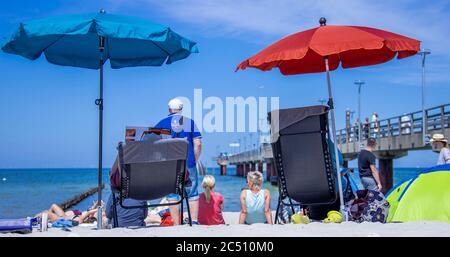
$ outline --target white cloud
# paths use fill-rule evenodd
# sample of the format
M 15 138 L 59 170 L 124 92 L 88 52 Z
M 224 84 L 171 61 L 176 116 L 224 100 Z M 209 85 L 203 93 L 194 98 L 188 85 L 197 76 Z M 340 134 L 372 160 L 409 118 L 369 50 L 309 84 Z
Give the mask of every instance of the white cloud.
M 431 3 L 418 0 L 412 1 L 405 0 L 387 1 L 355 0 L 277 0 L 261 0 L 257 1 L 247 0 L 167 0 L 163 1 L 155 0 L 139 0 L 133 2 L 134 6 L 155 9 L 169 17 L 187 24 L 200 33 L 212 37 L 223 37 L 236 38 L 264 46 L 290 34 L 318 26 L 318 19 L 323 16 L 327 18 L 328 24 L 368 26 L 383 29 L 418 39 L 422 41 L 422 47 L 431 49 L 432 55 L 427 62 L 427 83 L 439 85 L 444 85 L 450 81 L 448 58 L 450 57 L 450 32 L 448 28 L 450 21 L 447 17 L 450 13 L 450 3 L 445 0 L 436 0 Z M 420 60 L 416 63 L 396 66 L 398 70 L 393 71 L 391 66 L 388 73 L 385 66 L 381 67 L 386 75 L 385 80 L 393 84 L 412 85 L 418 86 L 417 77 L 420 72 Z M 109 0 L 118 5 L 131 5 L 124 0 Z
M 383 74 L 382 80 L 392 84 L 404 86 L 412 86 L 414 87 L 421 86 L 422 72 L 422 64 L 420 55 L 415 57 L 409 58 L 409 62 L 399 61 L 393 65 L 386 66 L 384 65 L 371 66 L 359 68 L 359 71 L 363 72 L 364 76 L 376 78 L 379 74 Z M 439 59 L 430 59 L 435 56 L 428 56 L 426 62 L 425 70 L 427 86 L 447 86 L 450 81 L 450 73 L 446 72 L 450 69 L 450 64 L 444 62 L 440 62 Z
M 447 29 L 449 21 L 446 17 L 450 11 L 448 2 L 439 0 L 432 4 L 421 1 L 407 1 L 403 0 L 389 1 L 347 0 L 343 1 L 329 0 L 318 1 L 314 0 L 262 0 L 258 1 L 244 0 L 192 0 L 188 1 L 180 0 L 139 0 L 139 2 L 151 8 L 155 8 L 180 21 L 194 25 L 203 32 L 212 36 L 236 36 L 253 39 L 257 37 L 262 45 L 297 31 L 304 30 L 318 25 L 318 19 L 323 16 L 327 18 L 330 24 L 355 25 L 369 26 L 384 29 L 423 40 L 423 46 L 430 48 L 436 53 L 450 55 L 448 48 L 450 44 L 450 30 Z M 118 3 L 126 4 L 122 0 Z M 110 0 L 114 2 L 119 0 Z

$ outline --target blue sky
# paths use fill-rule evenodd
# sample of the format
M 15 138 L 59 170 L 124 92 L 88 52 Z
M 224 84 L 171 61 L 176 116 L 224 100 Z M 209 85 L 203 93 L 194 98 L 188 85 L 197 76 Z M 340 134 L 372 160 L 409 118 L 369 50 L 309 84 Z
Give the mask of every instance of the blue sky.
M 224 99 L 228 96 L 279 96 L 281 108 L 318 104 L 318 99 L 327 98 L 325 74 L 283 76 L 276 70 L 265 72 L 252 69 L 235 73 L 235 65 L 272 43 L 291 33 L 317 26 L 320 16 L 326 16 L 329 24 L 371 26 L 421 39 L 423 47 L 431 49 L 432 54 L 427 61 L 427 107 L 449 103 L 450 97 L 450 54 L 449 5 L 447 1 L 428 1 L 425 6 L 422 1 L 321 1 L 254 1 L 180 1 L 176 0 L 158 1 L 146 0 L 130 1 L 118 0 L 100 1 L 73 0 L 53 1 L 1 1 L 0 6 L 0 40 L 9 37 L 21 21 L 69 13 L 95 12 L 102 8 L 111 13 L 138 16 L 163 24 L 169 25 L 177 32 L 197 42 L 201 52 L 175 64 L 159 67 L 146 67 L 105 70 L 105 118 L 104 165 L 110 166 L 115 156 L 115 146 L 123 137 L 125 125 L 153 125 L 167 113 L 167 101 L 176 96 L 193 97 L 193 88 L 202 88 L 204 97 L 215 96 Z M 0 168 L 59 167 L 95 167 L 97 163 L 97 109 L 93 102 L 98 96 L 98 71 L 51 65 L 42 58 L 33 62 L 17 56 L 0 53 L 0 140 L 4 146 L 0 148 Z M 366 117 L 375 110 L 381 119 L 417 110 L 421 107 L 421 77 L 420 58 L 416 56 L 382 65 L 346 70 L 340 69 L 331 74 L 336 101 L 337 127 L 343 128 L 345 108 L 357 109 L 357 90 L 353 82 L 359 78 L 367 82 L 363 89 L 362 116 Z M 211 157 L 229 143 L 245 137 L 250 138 L 248 134 L 205 133 L 203 162 L 212 166 Z M 429 151 L 411 152 L 408 156 L 395 161 L 395 166 L 432 166 L 438 157 Z

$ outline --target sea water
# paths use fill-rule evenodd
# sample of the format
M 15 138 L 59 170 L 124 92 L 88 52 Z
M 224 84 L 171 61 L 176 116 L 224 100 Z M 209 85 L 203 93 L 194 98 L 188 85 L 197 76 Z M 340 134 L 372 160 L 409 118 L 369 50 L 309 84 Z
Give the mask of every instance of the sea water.
M 97 169 L 0 169 L 0 218 L 20 218 L 34 215 L 40 211 L 48 209 L 52 203 L 61 203 L 89 189 L 97 186 L 98 180 Z M 236 212 L 240 210 L 239 196 L 242 188 L 246 186 L 246 181 L 244 178 L 235 176 L 236 172 L 235 167 L 228 167 L 227 176 L 219 176 L 219 168 L 209 168 L 207 172 L 216 177 L 216 186 L 215 190 L 223 195 L 225 200 L 224 211 L 229 212 Z M 416 168 L 396 168 L 394 171 L 394 184 L 417 174 L 424 169 Z M 263 186 L 271 191 L 271 208 L 275 209 L 278 196 L 278 188 L 267 182 Z M 103 179 L 105 186 L 102 199 L 106 202 L 110 194 L 108 170 L 106 168 L 103 172 Z M 85 211 L 97 198 L 97 193 L 83 201 L 73 208 Z M 358 175 L 355 173 L 351 175 L 358 181 Z M 199 177 L 199 184 L 201 184 L 202 177 Z M 201 191 L 201 185 L 198 190 Z

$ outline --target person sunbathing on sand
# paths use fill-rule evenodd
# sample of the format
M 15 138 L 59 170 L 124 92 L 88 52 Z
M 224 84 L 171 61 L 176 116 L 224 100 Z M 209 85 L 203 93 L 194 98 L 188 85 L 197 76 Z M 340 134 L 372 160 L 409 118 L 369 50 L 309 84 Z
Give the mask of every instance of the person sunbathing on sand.
M 68 211 L 64 211 L 60 206 L 56 204 L 52 204 L 49 210 L 44 211 L 36 215 L 35 217 L 42 217 L 42 214 L 47 213 L 49 222 L 54 222 L 60 219 L 70 220 L 78 222 L 78 224 L 85 223 L 94 223 L 97 219 L 96 217 L 98 204 L 96 201 L 87 211 L 73 210 Z M 104 204 L 102 200 L 102 206 L 104 210 Z
M 263 223 L 272 224 L 272 214 L 270 208 L 270 191 L 266 189 L 262 189 L 263 180 L 263 176 L 261 172 L 257 171 L 253 171 L 248 173 L 247 177 L 248 189 L 242 190 L 240 198 L 241 208 L 240 216 L 239 220 L 239 224 L 246 224 Z

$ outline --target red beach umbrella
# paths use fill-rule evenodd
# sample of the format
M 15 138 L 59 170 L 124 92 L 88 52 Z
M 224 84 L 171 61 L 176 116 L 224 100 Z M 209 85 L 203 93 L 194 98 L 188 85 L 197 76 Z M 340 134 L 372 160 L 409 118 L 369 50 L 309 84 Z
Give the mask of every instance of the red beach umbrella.
M 279 69 L 283 75 L 290 75 L 323 72 L 327 70 L 323 59 L 327 56 L 329 64 L 329 71 L 336 70 L 340 63 L 343 68 L 350 68 L 373 65 L 383 63 L 392 60 L 396 55 L 399 60 L 416 54 L 420 49 L 420 41 L 397 34 L 386 31 L 373 28 L 356 26 L 327 26 L 324 18 L 320 20 L 322 26 L 297 33 L 288 36 L 271 45 L 252 57 L 244 61 L 238 65 L 237 70 L 243 70 L 248 67 L 257 68 L 264 71 L 268 71 L 275 67 Z
M 267 71 L 277 67 L 283 75 L 291 75 L 323 72 L 327 72 L 329 100 L 328 104 L 331 110 L 332 130 L 333 138 L 336 139 L 335 119 L 330 75 L 329 71 L 336 70 L 341 63 L 342 68 L 350 68 L 380 64 L 391 60 L 396 57 L 400 59 L 415 55 L 420 49 L 420 41 L 397 34 L 374 28 L 355 26 L 326 26 L 326 18 L 321 18 L 319 27 L 293 34 L 284 38 L 239 64 L 235 70 L 243 70 L 249 67 Z M 342 212 L 344 205 L 340 174 L 340 165 L 336 159 L 341 210 Z M 335 142 L 335 156 L 338 156 L 337 144 Z

